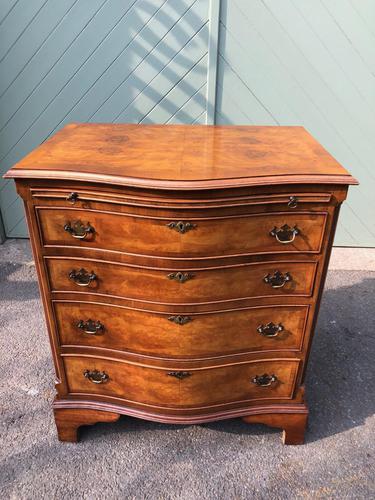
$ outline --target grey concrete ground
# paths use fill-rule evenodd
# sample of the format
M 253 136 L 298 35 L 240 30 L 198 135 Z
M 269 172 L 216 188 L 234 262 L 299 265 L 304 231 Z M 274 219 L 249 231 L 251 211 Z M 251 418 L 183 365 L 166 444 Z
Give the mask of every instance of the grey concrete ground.
M 124 417 L 114 424 L 100 424 L 84 430 L 80 444 L 62 444 L 57 441 L 50 406 L 54 396 L 53 371 L 36 281 L 35 270 L 25 240 L 0 246 L 0 402 L 0 499 L 27 499 L 211 499 L 261 499 L 300 498 L 375 499 L 374 470 L 374 448 L 375 428 L 374 405 L 374 358 L 375 272 L 342 270 L 345 266 L 337 264 L 328 277 L 307 380 L 308 401 L 311 413 L 306 445 L 297 447 L 281 446 L 280 432 L 258 425 L 247 425 L 238 420 L 194 426 L 163 425 Z

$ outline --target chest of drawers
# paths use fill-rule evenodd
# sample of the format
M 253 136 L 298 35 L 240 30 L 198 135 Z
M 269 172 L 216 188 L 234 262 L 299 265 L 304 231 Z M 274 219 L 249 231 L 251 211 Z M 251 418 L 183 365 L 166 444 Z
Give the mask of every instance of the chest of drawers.
M 285 444 L 303 443 L 308 411 L 304 398 L 304 376 L 340 206 L 353 179 L 302 127 L 242 127 L 70 124 L 12 168 L 5 177 L 14 178 L 25 207 L 56 372 L 56 396 L 53 406 L 60 441 L 76 441 L 78 426 L 113 421 L 123 414 L 161 422 L 190 424 L 237 417 L 283 429 Z

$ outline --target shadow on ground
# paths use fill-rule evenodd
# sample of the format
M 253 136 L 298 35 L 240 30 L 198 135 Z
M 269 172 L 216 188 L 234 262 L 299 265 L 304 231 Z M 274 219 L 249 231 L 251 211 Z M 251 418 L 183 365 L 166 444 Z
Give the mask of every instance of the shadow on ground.
M 320 313 L 306 376 L 306 393 L 310 412 L 309 425 L 306 435 L 306 441 L 310 442 L 334 435 L 355 427 L 364 425 L 367 418 L 375 414 L 374 382 L 375 372 L 374 354 L 375 350 L 375 336 L 372 326 L 375 309 L 375 278 L 365 278 L 355 284 L 325 291 L 322 300 Z M 239 419 L 225 420 L 201 425 L 222 432 L 256 434 L 281 432 L 261 425 L 247 425 Z M 174 428 L 174 425 L 160 424 L 122 417 L 116 426 L 125 431 Z M 82 434 L 83 440 L 93 429 L 85 428 Z
M 373 360 L 374 340 L 372 324 L 375 307 L 375 278 L 375 273 L 340 271 L 329 273 L 306 380 L 307 398 L 310 409 L 310 422 L 305 446 L 287 447 L 281 445 L 280 431 L 257 425 L 248 425 L 238 419 L 193 426 L 172 426 L 123 417 L 116 423 L 82 428 L 80 444 L 62 444 L 57 441 L 51 408 L 54 395 L 52 363 L 36 281 L 35 268 L 29 265 L 12 264 L 0 259 L 0 372 L 5 383 L 0 385 L 0 498 L 108 498 L 163 499 L 299 498 L 371 498 L 374 492 L 373 467 L 374 417 L 373 383 L 375 371 Z

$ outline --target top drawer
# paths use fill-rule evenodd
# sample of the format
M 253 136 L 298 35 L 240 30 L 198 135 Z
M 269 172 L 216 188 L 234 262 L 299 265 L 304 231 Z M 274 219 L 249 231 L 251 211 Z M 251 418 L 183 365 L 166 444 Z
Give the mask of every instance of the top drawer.
M 84 249 L 99 249 L 140 255 L 182 258 L 216 257 L 249 254 L 268 254 L 292 252 L 320 253 L 327 216 L 327 212 L 306 212 L 302 211 L 261 213 L 256 214 L 203 217 L 192 217 L 180 219 L 177 211 L 170 211 L 170 217 L 149 215 L 140 215 L 88 209 L 51 207 L 36 207 L 43 245 L 52 246 L 72 246 Z

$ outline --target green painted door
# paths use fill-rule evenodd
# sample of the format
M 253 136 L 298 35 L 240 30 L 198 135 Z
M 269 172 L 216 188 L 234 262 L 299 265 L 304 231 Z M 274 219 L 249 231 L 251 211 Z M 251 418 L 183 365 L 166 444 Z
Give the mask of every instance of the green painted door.
M 302 125 L 340 162 L 361 182 L 360 186 L 351 188 L 348 200 L 343 207 L 334 245 L 375 247 L 375 73 L 375 1 L 368 0 L 221 0 L 221 13 L 216 118 L 217 123 L 273 125 Z
M 375 171 L 372 160 L 375 153 L 375 2 L 370 0 L 67 0 L 1 0 L 0 5 L 0 174 L 66 123 L 73 121 L 184 123 L 251 124 L 266 125 L 302 125 L 360 181 L 361 185 L 351 189 L 348 201 L 343 207 L 335 244 L 346 246 L 375 246 Z M 9 237 L 23 237 L 27 235 L 21 202 L 15 191 L 13 182 L 0 180 L 0 206 L 6 232 Z
M 0 0 L 0 173 L 4 173 L 17 161 L 68 122 L 77 121 L 89 122 L 184 123 L 206 123 L 207 74 L 209 26 L 208 22 L 209 0 Z M 0 179 L 0 207 L 7 237 L 27 237 L 22 203 L 15 191 L 13 182 Z

